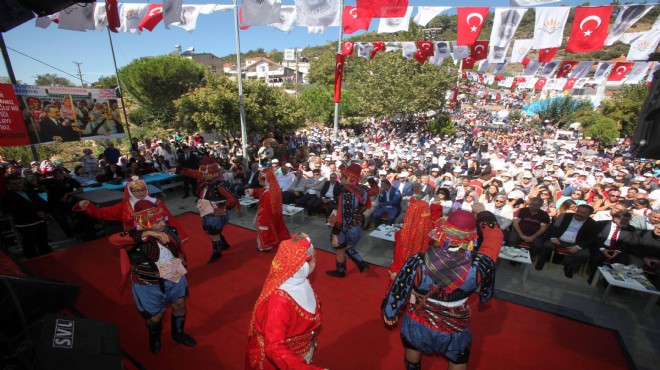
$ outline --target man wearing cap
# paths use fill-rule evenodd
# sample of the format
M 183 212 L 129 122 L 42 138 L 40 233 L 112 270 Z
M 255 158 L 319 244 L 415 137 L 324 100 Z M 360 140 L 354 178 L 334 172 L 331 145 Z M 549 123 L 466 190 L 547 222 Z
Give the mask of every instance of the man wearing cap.
M 354 247 L 358 242 L 361 236 L 362 217 L 365 210 L 370 207 L 367 189 L 358 184 L 360 177 L 360 166 L 356 164 L 352 164 L 342 171 L 342 180 L 341 192 L 338 198 L 334 220 L 330 218 L 329 222 L 332 228 L 331 235 L 331 245 L 335 249 L 336 257 L 336 270 L 327 271 L 327 274 L 333 277 L 342 278 L 346 276 L 346 256 L 352 259 L 356 264 L 361 272 L 365 271 L 370 267 L 362 258 Z

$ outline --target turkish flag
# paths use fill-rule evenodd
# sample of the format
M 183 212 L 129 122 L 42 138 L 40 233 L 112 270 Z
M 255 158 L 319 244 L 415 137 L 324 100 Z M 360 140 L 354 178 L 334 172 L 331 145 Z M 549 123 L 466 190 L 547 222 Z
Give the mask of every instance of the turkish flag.
M 335 79 L 335 83 L 334 102 L 339 103 L 341 99 L 341 88 L 345 58 L 343 54 L 337 52 L 336 56 Z
M 384 41 L 375 41 L 377 42 L 373 42 L 373 48 L 371 52 L 370 59 L 373 59 L 377 52 L 386 50 L 386 47 Z
M 613 6 L 601 6 L 599 7 L 576 7 L 573 21 L 573 25 L 565 50 L 568 52 L 590 52 L 603 49 L 605 40 L 608 34 L 608 28 L 613 8 Z
M 239 9 L 238 15 L 239 19 L 240 28 L 241 30 L 245 30 L 249 29 L 249 26 L 242 25 L 243 21 L 243 13 L 242 15 L 243 10 L 242 5 Z
M 358 18 L 398 18 L 405 17 L 408 5 L 408 0 L 357 0 L 356 4 L 359 9 Z
M 547 79 L 545 78 L 539 78 L 534 86 L 535 90 L 542 90 L 544 87 L 546 83 Z
M 118 33 L 117 29 L 120 28 L 121 24 L 118 8 L 118 0 L 106 0 L 105 3 L 106 13 L 106 17 L 109 29 L 113 32 Z
M 478 61 L 483 60 L 487 58 L 489 41 L 476 41 L 471 47 L 470 53 L 470 57 L 471 57 L 476 61 Z
M 418 51 L 421 51 L 429 57 L 435 55 L 434 49 L 434 45 L 432 41 L 418 41 L 417 43 Z
M 516 88 L 518 84 L 525 82 L 526 82 L 526 78 L 522 77 L 515 77 L 513 81 L 511 87 L 511 89 L 515 89 Z
M 617 62 L 612 68 L 609 76 L 607 81 L 621 81 L 628 73 L 634 64 L 633 62 Z
M 162 8 L 162 4 L 150 4 L 146 14 L 138 25 L 138 29 L 142 31 L 145 28 L 151 32 L 155 27 L 163 18 Z
M 458 7 L 457 10 L 458 17 L 457 38 L 456 44 L 460 46 L 470 46 L 475 43 L 479 35 L 488 15 L 489 7 Z
M 573 89 L 574 86 L 576 81 L 579 80 L 576 78 L 568 78 L 566 83 L 565 84 L 563 88 L 563 90 L 569 90 Z
M 345 42 L 343 45 L 342 51 L 342 55 L 346 56 L 350 56 L 353 55 L 354 51 L 354 43 L 352 42 Z
M 566 76 L 578 63 L 578 61 L 564 60 L 560 65 L 557 73 L 556 78 L 561 78 L 566 77 Z
M 413 58 L 421 64 L 425 64 L 425 63 L 430 56 L 430 55 L 424 52 L 423 50 L 419 49 L 418 49 L 413 56 Z
M 343 28 L 343 34 L 351 34 L 361 29 L 368 30 L 371 22 L 372 18 L 367 16 L 358 16 L 359 11 L 357 7 L 349 6 L 345 6 L 342 16 Z
M 547 62 L 551 62 L 558 51 L 558 48 L 547 48 L 539 50 L 538 62 L 542 62 L 547 63 Z
M 469 57 L 462 60 L 462 68 L 465 69 L 473 69 L 473 67 L 476 62 L 472 57 Z
M 530 58 L 525 57 L 524 59 L 523 57 L 522 64 L 525 66 L 527 66 L 531 60 Z

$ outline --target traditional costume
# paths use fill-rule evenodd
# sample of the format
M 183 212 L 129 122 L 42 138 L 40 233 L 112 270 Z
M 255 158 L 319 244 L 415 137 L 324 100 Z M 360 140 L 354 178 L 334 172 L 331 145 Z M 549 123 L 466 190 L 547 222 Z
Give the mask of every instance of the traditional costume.
M 493 295 L 495 272 L 495 265 L 503 240 L 502 233 L 493 214 L 487 211 L 481 212 L 475 217 L 471 212 L 456 210 L 445 222 L 440 221 L 430 235 L 438 242 L 429 247 L 426 252 L 414 254 L 406 261 L 396 277 L 387 295 L 383 300 L 382 309 L 386 322 L 392 324 L 396 321 L 401 310 L 407 307 L 401 325 L 401 335 L 407 354 L 405 361 L 407 370 L 421 369 L 421 362 L 412 362 L 407 353 L 442 353 L 452 364 L 466 364 L 469 358 L 472 334 L 469 328 L 470 308 L 467 303 L 468 296 L 479 289 L 481 303 L 488 301 Z M 473 244 L 477 237 L 477 226 L 481 229 L 484 238 L 479 250 L 473 250 Z
M 419 253 L 425 253 L 432 240 L 429 235 L 434 226 L 431 221 L 429 204 L 427 202 L 416 200 L 412 197 L 406 212 L 402 228 L 395 233 L 395 239 L 394 258 L 389 268 L 390 275 L 393 279 L 410 256 Z
M 366 271 L 370 266 L 365 262 L 354 247 L 358 242 L 361 236 L 362 229 L 361 225 L 365 210 L 371 206 L 367 188 L 358 184 L 361 173 L 361 167 L 355 163 L 342 170 L 342 185 L 341 192 L 338 198 L 334 221 L 329 223 L 332 225 L 331 238 L 336 255 L 336 269 L 326 272 L 329 276 L 342 278 L 345 277 L 346 265 L 346 255 L 354 261 L 359 268 L 360 272 Z M 332 221 L 331 217 L 328 221 Z
M 232 191 L 232 185 L 223 177 L 219 164 L 209 157 L 204 157 L 200 163 L 199 170 L 183 168 L 178 172 L 182 175 L 187 176 L 198 180 L 198 196 L 199 198 L 197 206 L 202 218 L 202 225 L 204 230 L 210 238 L 212 242 L 212 254 L 207 263 L 211 263 L 219 259 L 222 255 L 222 250 L 229 249 L 230 246 L 222 234 L 223 227 L 228 223 L 228 216 L 227 211 L 239 205 L 237 197 Z
M 110 236 L 110 242 L 127 253 L 130 263 L 130 272 L 133 296 L 138 310 L 147 321 L 150 348 L 153 353 L 159 352 L 161 347 L 160 338 L 162 330 L 162 316 L 167 304 L 173 304 L 179 302 L 189 294 L 185 274 L 185 258 L 182 247 L 182 243 L 176 228 L 166 224 L 163 219 L 167 216 L 167 212 L 161 207 L 147 200 L 140 200 L 135 205 L 135 220 L 138 228 Z M 184 344 L 188 346 L 194 346 L 197 342 L 184 332 L 186 315 L 176 316 L 173 311 L 171 316 L 172 336 L 175 342 Z M 150 233 L 155 232 L 167 234 L 167 243 Z M 154 228 L 155 223 L 163 221 L 162 227 Z
M 257 250 L 261 252 L 266 252 L 277 246 L 283 241 L 291 238 L 289 231 L 284 221 L 282 210 L 282 192 L 273 170 L 269 167 L 261 171 L 265 175 L 266 181 L 266 185 L 265 190 L 259 198 L 258 208 L 256 218 L 258 243 Z
M 248 333 L 249 337 L 246 353 L 246 369 L 324 369 L 311 364 L 316 344 L 316 337 L 321 324 L 321 315 L 320 304 L 308 280 L 308 276 L 314 266 L 314 248 L 306 234 L 294 234 L 293 239 L 285 240 L 280 244 L 261 293 L 254 307 Z

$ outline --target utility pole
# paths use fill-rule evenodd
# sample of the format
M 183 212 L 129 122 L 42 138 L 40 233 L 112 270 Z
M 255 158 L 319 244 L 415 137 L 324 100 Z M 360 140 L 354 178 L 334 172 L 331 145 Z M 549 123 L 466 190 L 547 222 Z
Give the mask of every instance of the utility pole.
M 81 87 L 85 87 L 83 80 L 83 73 L 82 73 L 80 65 L 82 64 L 82 62 L 78 62 L 74 61 L 72 62 L 77 65 L 78 73 L 78 75 L 80 79 Z
M 295 70 L 295 88 L 296 94 L 298 93 L 299 83 L 299 68 L 298 59 L 299 61 L 298 55 L 298 51 L 297 46 L 294 50 L 295 60 L 296 69 Z

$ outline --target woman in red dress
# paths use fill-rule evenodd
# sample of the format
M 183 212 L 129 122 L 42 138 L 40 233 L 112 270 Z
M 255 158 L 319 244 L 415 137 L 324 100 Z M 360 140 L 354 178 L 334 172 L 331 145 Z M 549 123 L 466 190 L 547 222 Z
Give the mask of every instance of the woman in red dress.
M 414 197 L 410 199 L 410 203 L 407 209 L 402 229 L 395 233 L 395 239 L 394 258 L 389 268 L 391 280 L 394 279 L 408 258 L 417 253 L 424 253 L 433 240 L 429 235 L 433 228 L 430 209 L 428 203 L 424 201 L 415 200 Z
M 265 190 L 259 198 L 258 209 L 256 217 L 257 233 L 258 243 L 257 250 L 261 252 L 266 252 L 279 245 L 281 241 L 292 238 L 284 221 L 282 210 L 282 192 L 272 168 L 266 168 L 261 171 L 265 176 Z
M 279 247 L 264 285 L 253 311 L 248 333 L 249 337 L 246 353 L 246 369 L 324 369 L 311 364 L 316 344 L 316 337 L 321 324 L 321 315 L 320 304 L 308 280 L 308 276 L 313 272 L 316 264 L 314 247 L 306 233 L 294 234 L 292 239 L 283 241 Z

